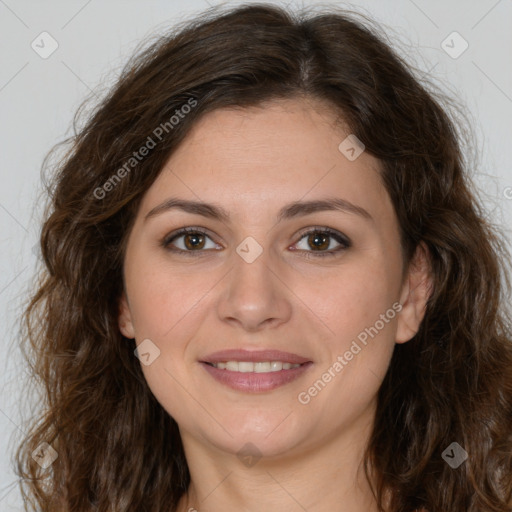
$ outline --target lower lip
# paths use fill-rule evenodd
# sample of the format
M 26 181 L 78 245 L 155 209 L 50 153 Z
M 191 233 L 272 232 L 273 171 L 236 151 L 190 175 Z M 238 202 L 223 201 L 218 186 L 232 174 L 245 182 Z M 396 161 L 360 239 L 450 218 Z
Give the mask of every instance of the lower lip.
M 312 362 L 307 362 L 298 367 L 292 369 L 261 373 L 249 372 L 245 373 L 219 369 L 206 363 L 200 363 L 213 378 L 231 388 L 236 390 L 255 393 L 273 390 L 297 379 L 312 365 Z

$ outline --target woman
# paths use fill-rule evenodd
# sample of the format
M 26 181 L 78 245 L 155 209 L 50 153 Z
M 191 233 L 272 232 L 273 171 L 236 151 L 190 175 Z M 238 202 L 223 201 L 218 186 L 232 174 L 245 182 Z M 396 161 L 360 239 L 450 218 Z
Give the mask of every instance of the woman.
M 25 498 L 44 511 L 192 511 L 246 510 L 455 511 L 512 511 L 511 430 L 512 408 L 512 339 L 510 317 L 504 307 L 509 283 L 506 245 L 484 216 L 468 178 L 455 129 L 450 118 L 389 47 L 359 21 L 336 11 L 310 17 L 294 16 L 277 7 L 258 5 L 200 18 L 141 52 L 125 69 L 116 86 L 80 132 L 54 179 L 50 208 L 41 235 L 45 275 L 25 314 L 35 373 L 44 381 L 48 408 L 18 452 L 18 471 L 26 480 Z

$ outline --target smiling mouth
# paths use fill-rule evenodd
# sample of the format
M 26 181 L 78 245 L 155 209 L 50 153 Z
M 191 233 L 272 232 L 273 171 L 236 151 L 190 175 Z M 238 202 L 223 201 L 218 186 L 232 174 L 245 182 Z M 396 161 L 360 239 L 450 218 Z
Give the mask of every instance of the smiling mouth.
M 214 363 L 207 362 L 207 364 L 221 370 L 225 370 L 242 373 L 267 373 L 293 369 L 302 366 L 301 364 L 293 364 L 288 362 L 276 361 L 264 361 L 260 362 L 242 361 L 227 361 Z
M 216 381 L 239 392 L 256 393 L 268 392 L 290 383 L 298 379 L 314 365 L 313 361 L 306 357 L 293 353 L 270 349 L 262 350 L 228 349 L 215 352 L 200 358 L 199 362 L 205 371 Z

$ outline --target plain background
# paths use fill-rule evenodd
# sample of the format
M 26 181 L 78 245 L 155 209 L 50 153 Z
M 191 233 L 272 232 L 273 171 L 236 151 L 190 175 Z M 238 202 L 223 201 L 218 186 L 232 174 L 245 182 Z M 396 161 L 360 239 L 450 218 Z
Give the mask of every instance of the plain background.
M 36 244 L 40 228 L 40 170 L 43 158 L 53 145 L 71 135 L 73 114 L 84 99 L 92 94 L 100 96 L 113 81 L 131 53 L 141 41 L 210 6 L 221 3 L 213 0 L 147 1 L 55 1 L 0 0 L 0 110 L 1 114 L 0 263 L 1 380 L 0 413 L 0 510 L 22 510 L 17 480 L 11 466 L 13 448 L 25 431 L 25 422 L 31 413 L 28 403 L 37 404 L 37 396 L 24 397 L 22 387 L 27 371 L 19 351 L 19 316 L 28 292 L 33 289 L 32 281 L 37 260 Z M 325 6 L 332 4 L 365 13 L 380 23 L 401 54 L 447 93 L 463 103 L 468 110 L 477 143 L 475 149 L 481 156 L 474 179 L 481 192 L 491 219 L 503 229 L 510 242 L 512 222 L 512 34 L 512 2 L 508 0 L 367 0 L 352 2 L 321 2 Z M 58 42 L 58 48 L 48 59 L 42 59 L 30 45 L 45 30 Z M 455 30 L 470 46 L 457 58 L 451 58 L 440 45 Z M 464 43 L 458 36 L 450 36 L 451 52 L 459 52 Z M 318 2 L 304 2 L 308 7 Z M 290 2 L 292 8 L 301 4 Z

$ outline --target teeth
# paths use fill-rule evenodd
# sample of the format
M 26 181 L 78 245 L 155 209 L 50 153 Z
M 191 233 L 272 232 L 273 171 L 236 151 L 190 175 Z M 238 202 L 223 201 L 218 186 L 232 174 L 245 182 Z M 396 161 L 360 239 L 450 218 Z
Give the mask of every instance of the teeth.
M 285 362 L 276 361 L 262 362 L 248 362 L 228 361 L 226 362 L 212 363 L 215 368 L 244 373 L 252 372 L 257 373 L 264 373 L 292 369 L 300 366 L 300 364 L 293 364 Z
M 271 363 L 269 362 L 255 362 L 254 365 L 254 372 L 259 373 L 270 372 L 271 368 Z

